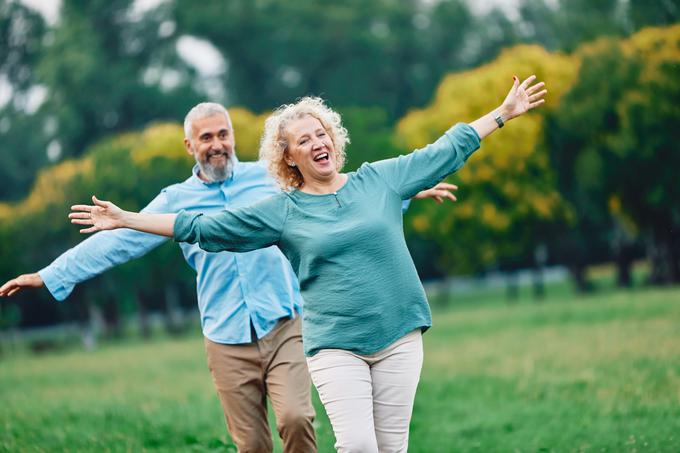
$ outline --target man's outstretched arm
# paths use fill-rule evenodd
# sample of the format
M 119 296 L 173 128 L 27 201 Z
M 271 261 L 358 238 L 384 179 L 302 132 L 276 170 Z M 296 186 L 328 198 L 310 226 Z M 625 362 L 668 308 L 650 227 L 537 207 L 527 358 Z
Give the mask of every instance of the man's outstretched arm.
M 49 265 L 36 273 L 24 274 L 8 281 L 0 287 L 0 297 L 11 296 L 25 289 L 46 287 L 55 299 L 62 301 L 69 296 L 76 284 L 93 277 L 115 266 L 144 255 L 167 240 L 163 237 L 125 229 L 102 232 L 87 239 L 61 255 Z M 143 212 L 155 213 L 168 212 L 170 208 L 167 201 L 165 192 L 161 192 L 148 206 L 144 208 Z

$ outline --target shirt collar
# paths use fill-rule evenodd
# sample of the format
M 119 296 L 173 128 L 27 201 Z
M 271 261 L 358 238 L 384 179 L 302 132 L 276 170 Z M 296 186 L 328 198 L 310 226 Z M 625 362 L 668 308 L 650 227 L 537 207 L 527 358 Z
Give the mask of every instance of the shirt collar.
M 233 158 L 234 163 L 230 177 L 226 180 L 222 182 L 207 182 L 202 179 L 198 176 L 200 169 L 197 163 L 192 167 L 192 180 L 197 183 L 210 187 L 220 185 L 227 182 L 231 182 L 241 171 L 241 166 L 237 156 L 234 153 Z

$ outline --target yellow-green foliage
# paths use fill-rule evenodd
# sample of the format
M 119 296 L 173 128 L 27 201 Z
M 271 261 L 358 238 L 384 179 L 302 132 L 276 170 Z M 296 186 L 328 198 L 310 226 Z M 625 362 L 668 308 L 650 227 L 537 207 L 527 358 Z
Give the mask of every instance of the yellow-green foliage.
M 680 24 L 668 27 L 653 27 L 644 29 L 632 36 L 621 44 L 624 50 L 630 53 L 636 53 L 644 59 L 645 63 L 645 70 L 643 73 L 643 81 L 654 80 L 658 77 L 658 71 L 660 66 L 666 64 L 680 64 Z
M 91 170 L 92 166 L 92 160 L 88 157 L 83 158 L 65 161 L 47 169 L 42 170 L 39 174 L 29 196 L 20 202 L 12 204 L 6 203 L 0 204 L 0 221 L 8 221 L 13 217 L 19 217 L 36 213 L 42 210 L 48 204 L 60 204 L 66 202 L 64 192 L 60 189 L 75 178 L 82 177 L 88 174 Z
M 258 160 L 259 147 L 260 139 L 263 132 L 264 122 L 269 113 L 264 113 L 256 115 L 244 108 L 237 107 L 229 109 L 230 115 L 235 133 L 237 155 L 241 161 Z
M 536 222 L 555 221 L 566 216 L 563 202 L 555 187 L 547 151 L 542 142 L 543 116 L 532 112 L 512 122 L 502 131 L 485 139 L 479 152 L 471 157 L 466 166 L 453 178 L 461 185 L 460 200 L 454 209 L 442 209 L 431 205 L 421 209 L 410 225 L 418 232 L 432 237 L 460 252 L 459 264 L 466 259 L 462 250 L 454 244 L 464 236 L 467 255 L 478 254 L 477 265 L 491 264 L 504 251 L 500 240 L 510 241 L 508 253 L 517 253 L 524 237 L 531 240 L 531 230 Z M 512 85 L 512 76 L 517 74 L 522 79 L 532 74 L 545 81 L 549 91 L 545 108 L 556 108 L 562 96 L 572 84 L 578 70 L 578 59 L 563 54 L 550 53 L 538 46 L 522 45 L 505 50 L 495 61 L 473 70 L 449 75 L 442 81 L 431 104 L 422 110 L 412 111 L 397 124 L 397 138 L 410 148 L 417 148 L 434 141 L 454 123 L 460 121 L 469 122 L 498 107 Z
M 167 123 L 153 125 L 147 128 L 140 134 L 134 134 L 134 142 L 132 146 L 132 159 L 134 163 L 143 167 L 148 167 L 154 158 L 187 159 L 191 159 L 187 152 L 183 143 L 184 136 L 183 129 L 180 125 Z
M 65 189 L 71 187 L 76 179 L 91 181 L 99 178 L 94 162 L 98 154 L 105 153 L 111 149 L 127 149 L 131 161 L 141 176 L 150 175 L 158 168 L 153 166 L 161 159 L 167 161 L 175 161 L 190 168 L 193 158 L 187 154 L 183 143 L 184 133 L 181 125 L 170 123 L 158 123 L 150 126 L 140 132 L 125 133 L 108 138 L 94 145 L 81 158 L 68 160 L 44 169 L 40 172 L 30 193 L 24 200 L 16 203 L 0 203 L 0 220 L 22 217 L 27 215 L 38 214 L 48 206 L 63 205 L 77 201 L 66 198 Z M 239 157 L 243 160 L 257 160 L 260 137 L 267 114 L 255 115 L 246 109 L 237 107 L 229 110 L 236 133 Z M 106 168 L 107 172 L 126 171 L 123 167 L 118 168 Z M 186 177 L 188 173 L 177 174 L 177 182 Z M 163 187 L 156 187 L 156 192 Z

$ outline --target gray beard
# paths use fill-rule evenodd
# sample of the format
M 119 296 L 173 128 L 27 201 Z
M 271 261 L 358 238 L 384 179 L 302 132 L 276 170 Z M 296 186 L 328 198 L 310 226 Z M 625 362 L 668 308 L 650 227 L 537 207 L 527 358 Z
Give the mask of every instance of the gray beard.
M 202 175 L 211 182 L 222 182 L 230 178 L 233 170 L 234 162 L 235 164 L 233 152 L 224 166 L 215 166 L 209 163 L 209 159 L 204 162 L 200 161 L 196 156 L 196 162 L 198 165 Z

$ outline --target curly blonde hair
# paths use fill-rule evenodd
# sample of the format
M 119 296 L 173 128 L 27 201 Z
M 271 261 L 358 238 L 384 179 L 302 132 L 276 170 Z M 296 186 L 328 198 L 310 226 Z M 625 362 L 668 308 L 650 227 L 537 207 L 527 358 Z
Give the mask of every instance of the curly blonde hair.
M 318 119 L 328 134 L 333 143 L 335 151 L 334 155 L 337 172 L 341 171 L 345 161 L 345 146 L 350 142 L 347 130 L 343 127 L 340 115 L 326 105 L 322 99 L 317 97 L 303 97 L 293 104 L 285 104 L 276 109 L 265 122 L 264 131 L 260 146 L 260 159 L 265 160 L 270 173 L 278 183 L 282 189 L 287 191 L 301 188 L 304 184 L 304 179 L 298 167 L 289 167 L 285 157 L 289 144 L 287 140 L 286 129 L 291 122 L 306 116 L 311 116 Z

